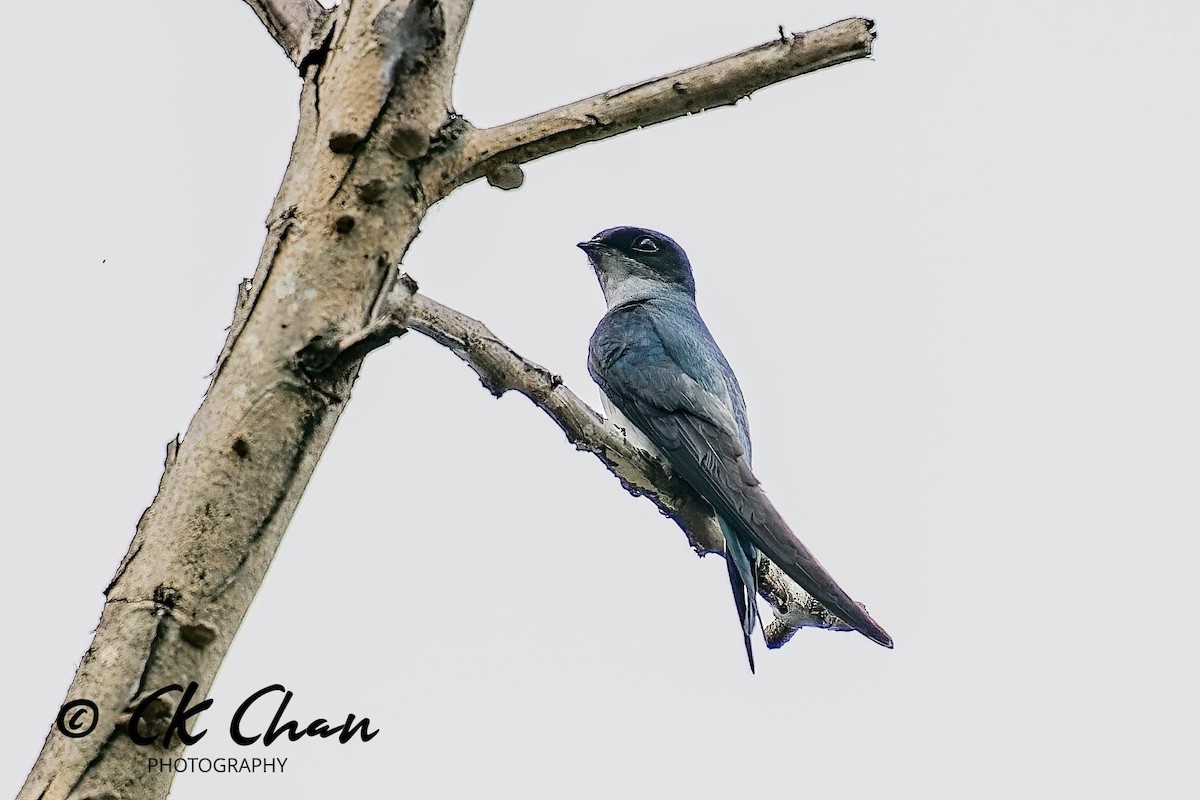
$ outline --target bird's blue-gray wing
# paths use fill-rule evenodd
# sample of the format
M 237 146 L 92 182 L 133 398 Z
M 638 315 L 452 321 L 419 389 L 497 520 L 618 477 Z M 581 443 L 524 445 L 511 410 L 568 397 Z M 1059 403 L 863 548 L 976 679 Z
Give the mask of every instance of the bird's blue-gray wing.
M 675 470 L 712 505 L 721 519 L 744 541 L 759 549 L 805 590 L 853 628 L 879 644 L 891 647 L 891 638 L 836 582 L 791 530 L 770 501 L 751 470 L 739 438 L 739 428 L 722 399 L 700 385 L 672 355 L 652 313 L 636 304 L 611 310 L 596 329 L 589 348 L 589 371 L 609 399 L 659 448 Z

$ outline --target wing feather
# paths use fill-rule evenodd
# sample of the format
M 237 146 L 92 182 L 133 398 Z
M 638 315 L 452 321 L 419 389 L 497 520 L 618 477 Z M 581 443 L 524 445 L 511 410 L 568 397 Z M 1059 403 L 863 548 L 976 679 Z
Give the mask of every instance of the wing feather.
M 735 418 L 720 397 L 704 388 L 672 355 L 651 317 L 643 308 L 616 309 L 623 317 L 606 331 L 605 323 L 615 312 L 610 312 L 594 334 L 589 359 L 589 371 L 613 404 L 660 449 L 675 470 L 712 504 L 718 515 L 738 534 L 761 551 L 810 594 L 857 631 L 880 644 L 891 648 L 892 638 L 838 585 L 831 575 L 793 533 L 761 487 L 750 466 Z

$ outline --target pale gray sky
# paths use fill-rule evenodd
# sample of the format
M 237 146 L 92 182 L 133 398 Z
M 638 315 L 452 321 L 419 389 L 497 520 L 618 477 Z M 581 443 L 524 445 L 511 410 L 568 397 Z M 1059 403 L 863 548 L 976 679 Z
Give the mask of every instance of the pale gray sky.
M 878 20 L 877 57 L 772 87 L 739 105 L 562 154 L 530 166 L 519 192 L 472 185 L 431 211 L 404 264 L 430 295 L 472 314 L 594 403 L 584 352 L 603 301 L 576 242 L 616 223 L 659 227 L 692 254 L 703 312 L 747 391 L 758 473 L 794 528 L 897 639 L 891 653 L 856 635 L 803 632 L 748 674 L 721 560 L 694 558 L 675 527 L 619 485 L 520 396 L 494 401 L 453 355 L 414 335 L 370 357 L 350 405 L 213 689 L 208 737 L 188 755 L 289 757 L 283 776 L 180 775 L 174 798 L 387 794 L 405 797 L 1183 797 L 1197 794 L 1194 626 L 1200 456 L 1197 302 L 1197 73 L 1189 42 L 1200 25 L 1195 2 L 805 3 L 479 2 L 465 44 L 455 102 L 476 124 L 490 124 L 762 42 L 781 24 L 798 31 L 859 14 Z M 244 3 L 73 2 L 13 4 L 0 64 L 8 77 L 0 149 L 6 289 L 0 296 L 7 431 L 1 488 L 6 526 L 0 593 L 6 656 L 0 663 L 0 796 L 14 793 L 31 765 L 99 616 L 103 590 L 158 482 L 165 443 L 188 424 L 225 335 L 238 281 L 252 272 L 292 137 L 299 80 Z M 303 720 L 367 715 L 383 732 L 369 744 L 318 742 L 237 748 L 224 729 L 241 698 L 277 681 L 297 694 L 289 710 Z

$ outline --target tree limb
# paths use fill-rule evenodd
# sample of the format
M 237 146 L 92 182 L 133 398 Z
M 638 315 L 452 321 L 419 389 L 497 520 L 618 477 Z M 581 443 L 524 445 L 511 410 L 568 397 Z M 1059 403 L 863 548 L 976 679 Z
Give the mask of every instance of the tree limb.
M 392 148 L 397 131 L 457 129 L 447 102 L 470 2 L 464 0 L 345 0 L 321 20 L 329 43 L 345 31 L 354 31 L 355 42 L 327 48 L 304 69 L 297 134 L 288 167 L 271 213 L 257 271 L 248 286 L 239 290 L 234 319 L 205 397 L 179 443 L 171 446 L 156 496 L 138 523 L 130 548 L 109 584 L 94 637 L 67 692 L 67 703 L 92 702 L 94 727 L 87 736 L 73 736 L 53 725 L 18 797 L 23 800 L 118 797 L 122 800 L 163 800 L 175 774 L 147 770 L 147 757 L 176 758 L 186 749 L 180 738 L 161 738 L 182 693 L 151 696 L 161 688 L 198 683 L 196 702 L 204 700 L 347 402 L 361 362 L 345 358 L 321 370 L 324 352 L 370 320 L 430 204 L 419 173 L 429 160 L 399 159 Z M 369 123 L 349 153 L 333 148 L 332 134 L 361 119 Z M 132 727 L 161 739 L 143 747 L 129 735 Z M 141 726 L 131 724 L 131 714 L 145 702 L 152 702 Z
M 420 332 L 452 351 L 478 375 L 483 386 L 497 398 L 512 390 L 528 398 L 558 425 L 576 449 L 594 454 L 633 496 L 644 496 L 682 529 L 696 553 L 702 556 L 712 552 L 724 556 L 724 539 L 710 505 L 663 462 L 630 444 L 623 430 L 608 422 L 563 384 L 561 377 L 518 354 L 495 335 L 485 324 L 417 292 L 416 282 L 404 274 L 383 302 L 376 322 L 342 344 L 358 358 L 408 329 Z M 777 648 L 786 643 L 800 628 L 809 627 L 845 631 L 852 630 L 818 603 L 768 559 L 760 557 L 757 564 L 759 592 L 775 611 L 777 617 L 764 631 L 768 647 Z
M 129 550 L 107 588 L 99 625 L 67 693 L 68 704 L 87 699 L 96 711 L 91 735 L 75 736 L 55 725 L 18 796 L 22 800 L 117 797 L 123 800 L 164 800 L 174 773 L 147 772 L 146 756 L 177 758 L 186 746 L 177 738 L 142 747 L 129 736 L 133 710 L 153 700 L 141 733 L 160 734 L 180 700 L 172 694 L 153 697 L 159 689 L 195 682 L 202 702 L 262 580 L 348 399 L 364 355 L 408 328 L 420 330 L 460 355 L 496 395 L 514 389 L 530 398 L 559 425 L 576 447 L 596 454 L 631 493 L 646 495 L 686 530 L 697 552 L 720 552 L 723 543 L 709 506 L 663 465 L 635 448 L 545 369 L 518 356 L 481 324 L 419 295 L 397 270 L 429 207 L 467 181 L 483 176 L 508 189 L 520 184 L 519 164 L 569 147 L 739 99 L 770 83 L 869 54 L 874 34 L 868 20 L 851 20 L 613 92 L 493 129 L 475 130 L 450 106 L 452 83 L 472 0 L 345 0 L 326 13 L 312 0 L 246 0 L 302 72 L 300 114 L 290 160 L 268 219 L 266 238 L 253 279 L 239 288 L 234 318 L 205 397 L 183 436 L 171 442 L 157 494 L 139 521 Z M 775 647 L 799 627 L 838 625 L 766 561 L 759 561 L 763 594 L 782 615 L 766 632 Z
M 720 106 L 731 105 L 759 89 L 805 73 L 870 56 L 875 35 L 872 20 L 858 18 L 844 20 L 810 32 L 785 34 L 781 31 L 780 38 L 710 62 L 597 95 L 492 128 L 472 130 L 463 155 L 462 183 L 484 176 L 498 188 L 513 189 L 521 184 L 519 165 L 581 144 Z
M 254 11 L 271 35 L 289 57 L 294 64 L 299 65 L 304 55 L 304 45 L 312 30 L 315 21 L 326 12 L 316 0 L 245 0 L 246 4 Z

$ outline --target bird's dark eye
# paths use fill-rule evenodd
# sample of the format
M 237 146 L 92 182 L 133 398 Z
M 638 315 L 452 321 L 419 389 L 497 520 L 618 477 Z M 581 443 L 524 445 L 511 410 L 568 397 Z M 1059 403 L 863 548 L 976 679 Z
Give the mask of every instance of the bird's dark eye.
M 652 238 L 647 236 L 643 236 L 635 240 L 632 245 L 633 250 L 644 253 L 654 253 L 659 251 L 659 244 Z

